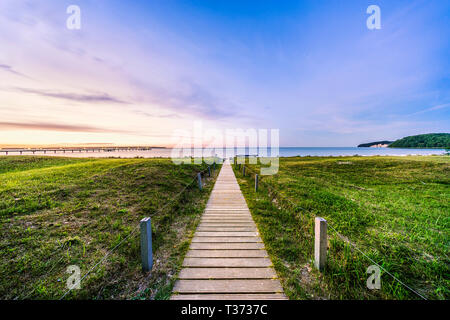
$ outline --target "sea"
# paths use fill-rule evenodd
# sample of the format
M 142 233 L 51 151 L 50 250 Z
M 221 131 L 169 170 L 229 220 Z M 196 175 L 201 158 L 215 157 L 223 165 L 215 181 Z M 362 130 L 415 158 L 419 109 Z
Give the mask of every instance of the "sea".
M 74 152 L 68 151 L 47 152 L 44 156 L 82 157 L 105 158 L 109 157 L 132 158 L 138 157 L 147 158 L 179 158 L 187 156 L 192 156 L 196 157 L 200 156 L 209 157 L 207 156 L 231 157 L 235 155 L 267 156 L 272 157 L 289 157 L 298 156 L 302 157 L 309 156 L 320 156 L 324 157 L 331 156 L 390 156 L 427 155 L 445 155 L 446 149 L 424 149 L 402 148 L 340 147 L 281 147 L 279 148 L 269 148 L 265 151 L 246 150 L 238 148 L 219 149 L 209 148 L 188 150 L 156 148 L 149 150 L 126 150 L 116 151 Z M 34 155 L 30 152 L 24 151 L 22 155 Z M 43 156 L 43 152 L 37 152 L 34 156 Z M 8 155 L 18 155 L 15 152 Z

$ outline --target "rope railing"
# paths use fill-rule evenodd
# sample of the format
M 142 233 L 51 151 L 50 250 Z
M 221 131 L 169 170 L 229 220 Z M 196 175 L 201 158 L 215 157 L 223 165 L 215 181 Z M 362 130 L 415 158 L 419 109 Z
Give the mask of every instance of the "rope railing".
M 130 240 L 140 233 L 136 232 L 140 229 L 140 223 L 139 223 L 133 227 L 130 233 L 111 249 L 96 263 L 80 278 L 80 283 L 102 264 L 108 257 L 112 253 L 128 240 Z M 172 197 L 170 201 L 166 203 L 153 214 L 150 216 L 153 217 L 159 214 L 165 210 L 169 205 L 174 204 L 176 199 L 186 191 L 197 179 L 195 176 L 187 185 L 185 185 L 183 189 L 174 196 Z M 74 288 L 72 285 L 59 299 L 60 300 L 64 299 Z M 209 169 L 209 165 L 208 167 L 197 173 L 199 174 L 203 174 Z
M 328 227 L 343 241 L 347 243 L 360 253 L 367 259 L 377 266 L 396 281 L 413 293 L 424 300 L 428 300 L 425 296 L 421 294 L 416 290 L 412 288 L 399 279 L 371 258 L 359 248 L 356 244 L 346 237 L 344 236 L 335 228 L 329 223 L 327 223 Z M 294 202 L 289 198 L 276 191 L 274 187 L 267 182 L 262 179 L 262 176 L 258 175 L 258 182 L 262 182 L 268 189 L 269 193 L 274 194 L 279 197 L 283 198 L 283 200 L 289 203 L 293 208 L 297 208 L 308 214 L 312 218 L 316 218 L 315 214 L 307 209 L 303 208 Z M 247 170 L 243 172 L 248 172 L 256 176 L 258 174 L 248 166 L 243 165 Z M 234 162 L 235 168 L 236 170 L 236 162 Z

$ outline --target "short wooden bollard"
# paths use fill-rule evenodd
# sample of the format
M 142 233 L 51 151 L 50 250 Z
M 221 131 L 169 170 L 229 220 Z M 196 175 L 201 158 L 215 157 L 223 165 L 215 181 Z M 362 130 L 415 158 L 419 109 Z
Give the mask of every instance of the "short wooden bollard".
M 317 269 L 321 271 L 325 268 L 327 255 L 327 221 L 320 217 L 315 217 L 315 240 L 314 251 L 315 257 L 314 262 Z
M 241 164 L 238 164 L 238 170 L 242 169 L 241 168 Z
M 141 252 L 142 266 L 143 270 L 147 272 L 151 270 L 153 265 L 152 244 L 151 217 L 146 217 L 140 221 L 140 236 Z
M 211 168 L 212 167 L 208 166 L 208 177 L 211 177 Z
M 244 164 L 243 169 L 243 176 L 245 177 L 246 168 Z
M 203 188 L 202 184 L 201 173 L 198 173 L 197 175 L 198 181 L 198 185 L 200 190 L 202 190 L 202 186 Z
M 255 174 L 255 192 L 259 191 L 258 190 L 258 182 L 259 178 L 258 174 Z

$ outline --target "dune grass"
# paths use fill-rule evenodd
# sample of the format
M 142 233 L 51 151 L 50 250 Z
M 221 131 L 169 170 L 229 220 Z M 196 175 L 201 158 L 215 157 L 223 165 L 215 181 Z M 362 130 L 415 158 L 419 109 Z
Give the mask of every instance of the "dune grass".
M 261 177 L 260 190 L 254 193 L 254 174 L 242 177 L 242 170 L 235 169 L 239 183 L 248 203 L 287 295 L 292 299 L 419 299 L 421 298 L 382 271 L 381 290 L 369 290 L 366 286 L 368 267 L 373 264 L 368 258 L 372 259 L 406 284 L 428 299 L 450 299 L 450 262 L 449 258 L 450 208 L 450 158 L 446 156 L 410 156 L 406 157 L 303 157 L 281 158 L 279 171 L 277 175 Z M 329 224 L 328 263 L 326 268 L 321 274 L 313 266 L 314 219 L 316 215 L 325 218 Z M 259 172 L 259 165 L 247 165 L 247 171 Z M 367 257 L 354 248 L 348 241 L 356 245 Z
M 45 157 L 8 156 L 0 158 L 0 222 L 2 235 L 0 241 L 0 299 L 59 299 L 66 291 L 66 281 L 70 275 L 65 271 L 69 265 L 79 265 L 82 276 L 116 246 L 120 243 L 81 283 L 81 289 L 71 291 L 64 299 L 169 299 L 173 283 L 172 278 L 178 271 L 213 184 L 215 177 L 205 178 L 206 185 L 203 191 L 198 191 L 195 179 L 196 173 L 207 168 L 206 164 L 198 165 L 176 165 L 167 159 L 84 159 Z M 154 264 L 151 274 L 142 272 L 140 262 L 139 231 L 137 227 L 141 219 L 147 216 L 152 216 Z M 177 196 L 186 187 L 185 192 Z

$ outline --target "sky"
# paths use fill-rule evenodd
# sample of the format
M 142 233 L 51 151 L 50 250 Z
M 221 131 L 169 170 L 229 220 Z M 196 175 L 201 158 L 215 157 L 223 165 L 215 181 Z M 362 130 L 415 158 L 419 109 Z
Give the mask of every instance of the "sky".
M 169 146 L 175 142 L 174 132 L 180 129 L 191 130 L 200 121 L 204 129 L 279 129 L 280 146 L 324 147 L 355 146 L 360 143 L 381 140 L 393 140 L 409 135 L 437 132 L 450 132 L 450 0 L 397 1 L 349 1 L 272 1 L 228 0 L 180 1 L 164 0 L 142 1 L 89 0 L 1 0 L 0 5 L 0 144 L 65 144 L 102 143 Z M 369 30 L 366 25 L 368 5 L 379 5 L 381 14 L 381 29 Z M 81 29 L 69 30 L 65 23 L 70 15 L 66 12 L 68 5 L 78 5 L 81 11 Z

